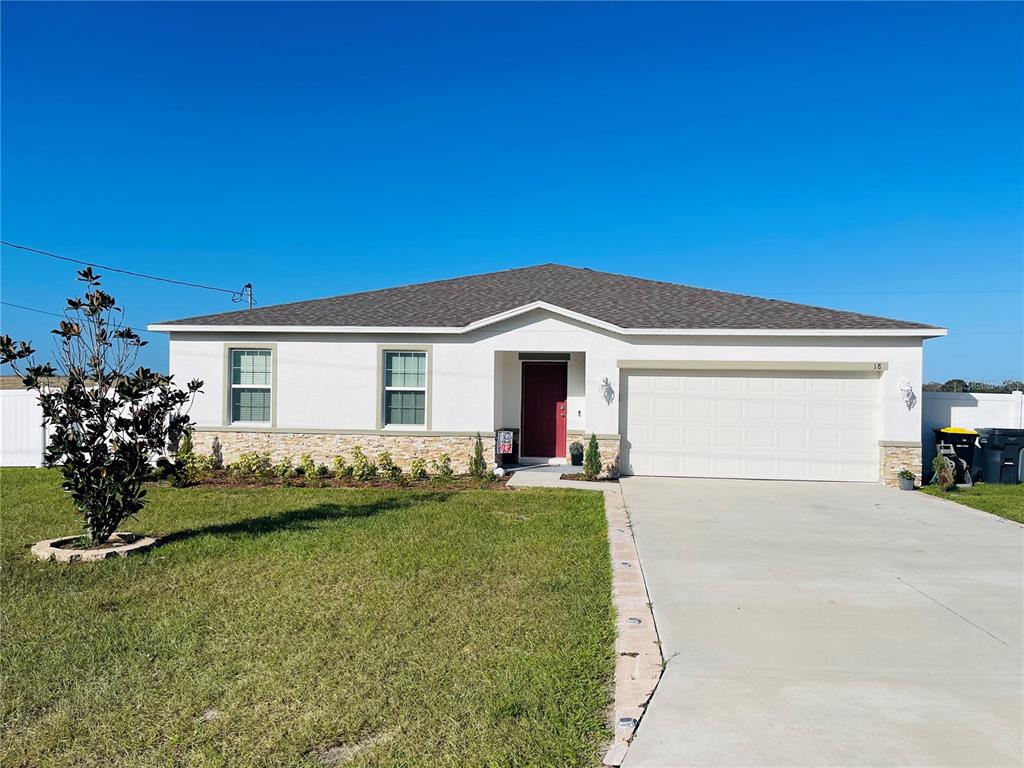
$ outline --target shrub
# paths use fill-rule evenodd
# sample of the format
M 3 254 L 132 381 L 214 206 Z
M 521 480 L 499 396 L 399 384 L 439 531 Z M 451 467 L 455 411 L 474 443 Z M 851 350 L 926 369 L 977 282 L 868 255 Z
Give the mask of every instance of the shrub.
M 181 437 L 176 454 L 178 458 L 182 458 L 192 455 L 194 450 L 191 430 L 186 430 Z
M 484 451 L 480 433 L 477 432 L 474 446 L 474 451 L 469 462 L 469 472 L 472 476 L 479 477 L 484 477 L 488 472 L 487 464 L 484 458 Z
M 352 475 L 356 480 L 365 481 L 373 479 L 377 474 L 377 467 L 362 451 L 361 446 L 357 446 L 353 449 L 352 456 Z
M 212 460 L 201 456 L 196 456 L 193 452 L 193 446 L 190 430 L 186 430 L 181 437 L 177 450 L 173 467 L 168 467 L 166 473 L 174 487 L 185 487 L 193 485 L 199 482 L 207 476 L 212 468 Z
M 433 460 L 431 464 L 433 476 L 438 479 L 449 480 L 454 477 L 454 471 L 452 467 L 450 456 L 446 452 L 438 459 Z
M 346 477 L 350 477 L 352 474 L 352 465 L 347 464 L 343 456 L 338 455 L 333 458 L 332 465 L 332 471 L 335 477 L 339 478 Z
M 619 462 L 619 457 L 617 454 L 611 461 L 605 464 L 605 474 L 611 479 L 615 480 L 619 479 L 621 472 Z
M 410 478 L 417 481 L 426 480 L 428 477 L 425 460 L 417 458 L 412 460 L 410 468 Z
M 583 474 L 588 479 L 595 479 L 600 473 L 602 464 L 596 435 L 592 433 L 586 449 L 583 466 Z
M 220 470 L 224 468 L 224 464 L 221 444 L 218 437 L 214 437 L 211 447 L 211 457 L 213 461 L 213 470 Z
M 298 468 L 300 473 L 306 477 L 311 479 L 317 477 L 317 468 L 316 464 L 309 453 L 304 453 L 300 456 Z
M 326 464 L 322 463 L 316 466 L 316 476 L 321 478 L 329 476 L 330 472 L 329 468 Z
M 227 468 L 230 475 L 236 478 L 254 477 L 259 478 L 265 478 L 273 475 L 273 467 L 270 453 L 246 452 L 241 454 L 236 462 L 229 464 Z
M 63 318 L 52 333 L 59 338 L 57 352 L 64 380 L 54 380 L 58 370 L 51 364 L 36 365 L 32 346 L 26 341 L 16 342 L 6 335 L 0 336 L 0 364 L 10 365 L 27 389 L 35 391 L 50 435 L 44 458 L 47 465 L 60 467 L 63 489 L 69 493 L 92 545 L 105 543 L 124 519 L 141 511 L 146 503 L 144 482 L 152 476 L 152 461 L 177 444 L 191 424 L 186 411 L 203 382 L 193 379 L 183 391 L 175 385 L 172 378 L 135 365 L 140 348 L 147 343 L 132 329 L 121 322 L 123 310 L 113 296 L 100 289 L 101 279 L 89 266 L 76 274 L 87 287 L 83 297 L 68 298 Z
M 201 482 L 209 477 L 214 468 L 214 460 L 212 456 L 191 453 L 186 456 L 179 457 L 176 462 L 176 471 L 171 474 L 171 484 L 177 487 L 187 487 Z
M 294 477 L 296 474 L 296 470 L 291 457 L 287 456 L 273 466 L 273 474 L 282 479 L 286 479 Z
M 377 455 L 377 466 L 379 474 L 388 480 L 399 481 L 402 477 L 402 471 L 401 467 L 395 464 L 392 459 L 390 453 L 385 451 Z

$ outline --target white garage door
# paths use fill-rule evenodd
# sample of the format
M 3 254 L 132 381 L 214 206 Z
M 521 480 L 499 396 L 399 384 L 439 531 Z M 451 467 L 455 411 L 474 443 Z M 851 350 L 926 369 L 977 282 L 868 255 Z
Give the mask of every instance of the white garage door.
M 876 481 L 878 472 L 878 450 L 876 437 L 877 379 L 872 377 L 748 372 L 676 373 L 637 372 L 627 379 L 625 453 L 627 471 L 640 475 L 770 479 Z

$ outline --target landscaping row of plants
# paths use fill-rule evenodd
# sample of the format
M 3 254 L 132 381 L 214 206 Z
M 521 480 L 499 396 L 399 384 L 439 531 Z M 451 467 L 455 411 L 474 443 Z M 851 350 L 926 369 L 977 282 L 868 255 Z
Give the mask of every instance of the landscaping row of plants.
M 446 453 L 430 461 L 419 458 L 413 459 L 407 471 L 396 464 L 390 452 L 384 451 L 371 458 L 357 445 L 349 455 L 335 455 L 330 464 L 316 462 L 309 453 L 301 454 L 296 460 L 288 455 L 275 462 L 269 452 L 247 452 L 240 454 L 236 461 L 225 464 L 219 443 L 215 438 L 211 454 L 194 453 L 191 433 L 184 433 L 173 463 L 167 463 L 165 475 L 173 485 L 184 487 L 204 483 L 231 481 L 247 483 L 325 484 L 328 480 L 346 484 L 367 483 L 385 483 L 402 484 L 431 481 L 449 482 L 458 479 L 450 455 Z M 487 466 L 481 437 L 478 432 L 469 464 L 468 477 L 484 482 L 497 482 L 500 478 Z

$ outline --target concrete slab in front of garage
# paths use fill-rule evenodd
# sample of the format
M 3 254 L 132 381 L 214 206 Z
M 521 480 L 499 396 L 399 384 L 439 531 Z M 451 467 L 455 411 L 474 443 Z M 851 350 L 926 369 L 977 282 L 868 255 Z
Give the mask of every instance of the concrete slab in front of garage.
M 628 478 L 622 482 L 668 665 L 627 757 L 625 766 L 794 766 L 849 765 L 989 766 L 1022 764 L 1024 584 L 1024 526 L 918 493 L 901 492 L 871 484 Z

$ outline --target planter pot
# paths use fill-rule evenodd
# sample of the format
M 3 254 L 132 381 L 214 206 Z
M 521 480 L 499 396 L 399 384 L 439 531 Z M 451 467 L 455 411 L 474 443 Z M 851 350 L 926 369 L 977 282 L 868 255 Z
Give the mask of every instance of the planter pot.
M 571 464 L 574 466 L 582 466 L 583 462 L 583 455 L 571 455 Z
M 899 486 L 900 490 L 909 491 L 914 490 L 915 486 L 915 482 L 913 478 L 909 478 L 899 477 Z

